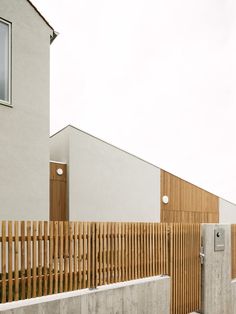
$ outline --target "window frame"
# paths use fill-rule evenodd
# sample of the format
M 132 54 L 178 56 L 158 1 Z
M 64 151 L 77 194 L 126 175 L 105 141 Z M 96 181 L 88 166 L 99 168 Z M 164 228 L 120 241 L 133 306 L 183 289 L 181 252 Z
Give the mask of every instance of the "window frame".
M 8 57 L 9 62 L 8 69 L 8 75 L 9 73 L 8 84 L 9 99 L 8 101 L 2 100 L 0 97 L 0 105 L 9 106 L 7 107 L 12 107 L 12 23 L 8 21 L 1 17 L 0 18 L 0 22 L 5 24 L 8 25 L 9 31 L 9 43 L 8 52 L 9 50 Z

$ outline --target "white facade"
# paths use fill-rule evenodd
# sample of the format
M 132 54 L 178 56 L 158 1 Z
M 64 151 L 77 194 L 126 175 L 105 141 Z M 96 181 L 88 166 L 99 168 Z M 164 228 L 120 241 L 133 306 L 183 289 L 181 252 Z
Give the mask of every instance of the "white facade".
M 221 198 L 219 200 L 219 222 L 222 223 L 231 223 L 235 224 L 236 222 L 236 204 L 234 204 Z
M 58 133 L 51 137 L 50 142 L 51 160 L 65 162 L 68 164 L 68 193 L 69 215 L 69 220 L 92 221 L 160 221 L 160 169 L 121 150 L 94 137 L 71 126 L 69 126 Z
M 53 34 L 52 29 L 29 2 L 25 0 L 0 0 L 0 18 L 8 21 L 11 25 L 11 93 L 10 106 L 6 106 L 0 101 L 0 212 L 0 220 L 9 219 L 19 220 L 22 219 L 48 219 L 49 215 L 49 101 L 49 73 L 50 51 L 50 39 Z

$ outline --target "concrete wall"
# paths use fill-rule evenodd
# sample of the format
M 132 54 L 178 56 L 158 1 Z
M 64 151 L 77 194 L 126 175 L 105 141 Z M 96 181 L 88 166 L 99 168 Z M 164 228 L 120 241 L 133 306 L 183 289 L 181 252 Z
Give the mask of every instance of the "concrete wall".
M 202 227 L 202 241 L 204 253 L 205 254 L 203 267 L 202 270 L 202 312 L 205 314 L 232 314 L 231 301 L 231 225 L 226 225 L 204 224 Z M 225 231 L 225 242 L 224 240 L 225 247 L 223 251 L 214 251 L 214 230 L 219 227 Z
M 50 36 L 52 31 L 38 14 L 26 0 L 0 0 L 0 17 L 7 20 L 12 23 L 12 107 L 4 106 L 0 104 L 0 145 L 1 149 L 0 158 L 0 215 L 2 220 L 7 219 L 48 219 L 49 215 L 49 142 L 48 138 L 49 134 L 49 80 Z
M 137 158 L 119 149 L 73 127 L 69 126 L 55 135 L 50 139 L 51 160 L 67 162 L 69 166 L 68 170 L 69 194 L 69 214 L 70 220 L 115 221 L 160 221 L 160 169 Z
M 100 287 L 95 290 L 90 290 L 86 289 L 73 292 L 57 294 L 57 295 L 16 302 L 9 304 L 1 305 L 0 313 L 9 314 L 25 314 L 30 313 L 41 314 L 41 313 L 48 314 L 105 314 L 131 314 L 135 313 L 150 314 L 156 313 L 165 314 L 170 314 L 170 277 L 151 277 L 147 278 L 123 283 L 114 284 Z
M 219 201 L 219 222 L 222 223 L 236 223 L 236 204 L 234 204 L 225 200 L 220 198 Z
M 231 296 L 232 294 L 232 314 L 236 314 L 236 280 L 233 280 L 231 284 L 232 291 Z

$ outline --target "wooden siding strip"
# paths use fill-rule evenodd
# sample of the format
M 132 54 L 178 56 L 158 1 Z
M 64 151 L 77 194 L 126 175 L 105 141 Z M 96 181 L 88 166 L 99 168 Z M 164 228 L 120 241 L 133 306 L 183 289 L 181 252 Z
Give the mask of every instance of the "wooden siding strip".
M 161 205 L 160 203 L 161 211 L 161 222 L 165 222 L 198 223 L 219 223 L 219 198 L 216 196 L 177 177 L 161 169 Z M 166 195 L 170 198 L 168 204 L 164 204 L 162 201 L 162 196 Z

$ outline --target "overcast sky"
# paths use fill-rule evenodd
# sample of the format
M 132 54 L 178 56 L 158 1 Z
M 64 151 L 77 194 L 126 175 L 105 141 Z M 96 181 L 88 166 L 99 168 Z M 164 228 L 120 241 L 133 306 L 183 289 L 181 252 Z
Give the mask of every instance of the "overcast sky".
M 69 123 L 107 141 L 210 191 L 231 201 L 236 203 L 236 19 L 236 2 L 232 0 L 118 0 L 32 0 L 45 17 L 60 34 L 51 47 L 51 134 Z

